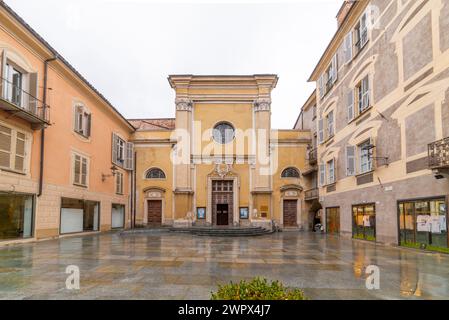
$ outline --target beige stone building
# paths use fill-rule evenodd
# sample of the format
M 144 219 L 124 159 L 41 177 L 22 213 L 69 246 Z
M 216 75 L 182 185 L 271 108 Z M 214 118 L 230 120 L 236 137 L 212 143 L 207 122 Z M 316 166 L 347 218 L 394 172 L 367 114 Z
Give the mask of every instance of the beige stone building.
M 173 75 L 169 77 L 169 83 L 176 93 L 176 119 L 162 119 L 130 120 L 137 129 L 133 141 L 136 151 L 136 199 L 136 221 L 143 225 L 181 225 L 237 226 L 258 225 L 269 227 L 273 221 L 283 227 L 300 228 L 307 223 L 307 216 L 302 216 L 304 205 L 304 190 L 302 172 L 305 168 L 305 154 L 310 143 L 310 130 L 275 130 L 271 128 L 271 92 L 275 87 L 278 79 L 276 75 L 218 76 Z
M 338 29 L 308 80 L 317 83 L 317 116 L 319 199 L 324 211 L 328 231 L 359 239 L 412 246 L 448 247 L 447 224 L 447 210 L 449 190 L 448 174 L 449 98 L 449 11 L 449 0 L 411 1 L 371 0 L 373 1 L 346 1 L 338 15 Z

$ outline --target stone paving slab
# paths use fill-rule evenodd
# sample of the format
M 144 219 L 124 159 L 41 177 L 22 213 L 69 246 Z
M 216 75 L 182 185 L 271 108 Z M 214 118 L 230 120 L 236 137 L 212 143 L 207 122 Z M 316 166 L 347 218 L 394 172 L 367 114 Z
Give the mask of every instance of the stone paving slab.
M 302 288 L 311 299 L 449 299 L 449 255 L 434 254 L 349 240 L 322 234 L 294 232 L 272 234 L 259 237 L 232 238 L 200 237 L 188 234 L 176 234 L 165 232 L 122 236 L 118 233 L 112 233 L 71 237 L 55 240 L 0 247 L 0 299 L 209 299 L 211 291 L 216 290 L 218 285 L 259 276 L 272 280 L 280 280 L 288 286 Z M 68 275 L 64 272 L 69 265 L 79 266 L 81 274 L 81 290 L 69 290 L 64 286 Z M 375 264 L 380 268 L 380 290 L 366 290 L 366 266 Z

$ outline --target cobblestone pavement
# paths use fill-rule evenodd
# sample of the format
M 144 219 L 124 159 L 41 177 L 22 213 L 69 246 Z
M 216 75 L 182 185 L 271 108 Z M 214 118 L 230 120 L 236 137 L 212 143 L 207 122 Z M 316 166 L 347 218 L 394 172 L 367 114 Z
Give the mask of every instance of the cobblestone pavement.
M 0 299 L 209 299 L 211 291 L 217 288 L 217 284 L 260 276 L 283 281 L 288 286 L 302 288 L 310 299 L 449 299 L 449 256 L 391 247 L 320 234 L 291 232 L 277 233 L 261 237 L 243 238 L 212 238 L 189 235 L 157 232 L 141 235 L 134 234 L 122 236 L 116 233 L 101 234 L 9 246 L 0 247 Z M 377 265 L 380 269 L 380 290 L 367 290 L 365 286 L 365 270 L 368 265 Z M 67 290 L 65 284 L 67 276 L 65 268 L 71 264 L 80 268 L 81 284 L 80 290 Z

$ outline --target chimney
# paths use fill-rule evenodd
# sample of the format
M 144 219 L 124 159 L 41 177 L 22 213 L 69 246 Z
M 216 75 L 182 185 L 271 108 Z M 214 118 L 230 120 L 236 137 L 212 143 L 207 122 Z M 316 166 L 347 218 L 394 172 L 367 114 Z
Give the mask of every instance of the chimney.
M 340 9 L 337 14 L 337 17 L 338 27 L 340 27 L 342 23 L 345 19 L 350 10 L 354 3 L 354 1 L 348 0 L 344 0 L 344 1 Z

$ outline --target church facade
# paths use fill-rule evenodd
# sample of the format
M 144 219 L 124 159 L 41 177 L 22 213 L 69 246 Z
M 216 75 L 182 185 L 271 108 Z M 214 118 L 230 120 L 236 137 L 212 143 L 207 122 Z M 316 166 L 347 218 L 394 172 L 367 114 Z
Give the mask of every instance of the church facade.
M 209 226 L 244 226 L 253 225 L 270 227 L 273 222 L 284 228 L 301 228 L 307 224 L 307 214 L 303 213 L 304 204 L 302 172 L 305 166 L 307 148 L 310 143 L 310 130 L 276 130 L 271 128 L 271 92 L 275 87 L 279 78 L 275 75 L 218 76 L 171 75 L 168 80 L 176 95 L 175 103 L 176 115 L 175 119 L 147 119 L 129 120 L 136 129 L 133 140 L 135 151 L 135 224 L 145 226 L 159 226 L 163 225 L 178 226 L 202 225 Z

